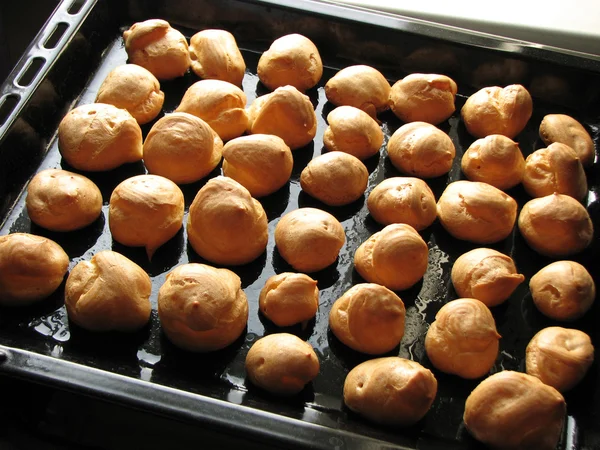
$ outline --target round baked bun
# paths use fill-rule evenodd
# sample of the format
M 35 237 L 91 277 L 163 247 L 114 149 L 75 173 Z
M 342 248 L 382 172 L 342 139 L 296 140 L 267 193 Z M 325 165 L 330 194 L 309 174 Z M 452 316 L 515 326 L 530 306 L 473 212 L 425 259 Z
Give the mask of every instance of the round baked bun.
M 250 106 L 248 110 L 248 130 L 250 134 L 272 134 L 281 137 L 292 151 L 308 144 L 313 140 L 316 134 L 317 122 L 315 111 L 309 97 L 303 94 L 292 86 L 283 86 L 270 93 L 257 98 Z
M 286 333 L 279 333 L 269 335 L 257 340 L 249 350 L 245 362 L 246 372 L 250 381 L 255 385 L 274 394 L 286 396 L 297 394 L 319 374 L 320 366 L 318 358 L 311 345 L 294 335 Z
M 494 364 L 498 355 L 500 336 L 497 332 L 494 319 L 488 307 L 480 301 L 472 298 L 461 298 L 446 303 L 438 312 L 425 337 L 425 349 L 430 362 L 440 371 L 468 379 L 474 379 L 482 377 L 488 373 Z
M 472 143 L 463 155 L 461 162 L 461 167 L 463 172 L 469 180 L 488 183 L 497 188 L 503 190 L 509 189 L 519 184 L 523 180 L 525 169 L 525 160 L 517 143 L 504 135 L 494 134 L 478 140 Z
M 567 115 L 561 114 L 549 114 L 544 117 L 540 125 L 539 134 L 545 144 L 549 145 L 556 142 L 567 145 L 575 151 L 584 167 L 590 167 L 594 162 L 596 154 L 593 140 L 583 125 L 573 118 Z
M 309 273 L 324 269 L 336 261 L 340 251 L 345 242 L 345 235 L 343 227 L 333 215 L 316 208 L 300 208 L 285 214 L 278 223 L 275 230 L 275 242 L 279 253 L 288 264 L 298 271 Z
M 451 279 L 457 294 L 461 297 L 478 299 L 489 307 L 497 306 L 507 300 L 518 286 L 525 280 L 524 275 L 518 273 L 514 262 L 511 257 L 492 249 L 486 248 L 477 248 L 461 255 L 452 266 Z
M 327 116 L 328 126 L 325 131 L 323 137 L 323 142 L 326 149 L 330 151 L 338 151 L 350 154 L 361 160 L 364 160 L 378 153 L 383 143 L 384 137 L 383 133 L 378 123 L 370 116 L 362 110 L 352 106 L 340 106 L 331 111 Z
M 219 29 L 207 29 L 194 34 L 190 40 L 189 52 L 191 60 L 191 67 L 195 74 L 204 79 L 215 79 L 225 81 L 233 84 L 237 86 L 241 85 L 245 73 L 246 65 L 233 35 L 227 31 Z
M 269 49 L 262 54 L 258 62 L 257 73 L 260 80 L 270 90 L 289 85 L 303 92 L 315 86 L 321 78 L 323 71 L 323 65 L 317 48 L 311 40 L 301 34 L 290 34 L 276 39 L 271 45 Z
M 248 302 L 245 294 L 241 288 L 241 280 L 235 273 L 227 269 L 218 269 L 204 264 L 190 263 L 178 266 L 168 274 L 158 293 L 158 313 L 162 328 L 170 341 L 182 349 L 194 352 L 207 352 L 223 349 L 236 341 L 246 328 L 248 316 Z
M 405 322 L 405 306 L 401 299 L 392 291 L 378 284 L 365 283 L 355 285 L 343 294 L 332 306 L 329 317 L 329 324 L 332 332 L 342 343 L 356 351 L 368 354 L 377 355 L 389 352 L 399 345 L 404 334 Z
M 111 251 L 101 251 L 93 256 L 89 261 L 81 261 L 71 270 L 65 286 L 65 303 L 69 319 L 79 326 L 90 331 L 135 331 L 145 326 L 149 322 L 151 310 L 150 297 L 152 285 L 148 274 L 139 266 L 121 254 Z
M 546 385 L 535 377 L 525 374 L 512 371 L 501 371 L 482 381 L 471 393 L 466 401 L 463 419 L 467 429 L 476 439 L 492 448 L 511 450 L 529 449 L 544 450 L 554 450 L 560 438 L 566 411 L 566 404 L 562 395 L 554 388 Z
M 4 306 L 22 306 L 32 304 L 49 296 L 60 286 L 68 269 L 69 258 L 60 245 L 53 241 L 43 237 L 25 233 L 13 233 L 0 237 L 0 304 Z
M 175 236 L 182 227 L 184 212 L 184 197 L 180 188 L 174 183 L 168 179 L 157 175 L 140 175 L 124 180 L 114 189 L 111 196 L 109 206 L 109 227 L 114 240 L 126 246 L 139 247 L 144 247 L 150 260 L 158 248 Z
M 95 102 L 110 104 L 122 109 L 126 109 L 136 120 L 141 125 L 151 121 L 158 116 L 162 109 L 164 101 L 164 93 L 160 89 L 160 84 L 158 80 L 150 71 L 136 64 L 125 64 L 117 67 L 110 72 L 100 87 Z
M 401 426 L 410 426 L 422 419 L 430 408 L 437 394 L 437 381 L 432 372 L 418 363 L 407 359 L 396 357 L 386 357 L 373 359 L 359 364 L 350 371 L 345 379 L 343 392 L 344 402 L 349 409 L 374 422 L 388 425 Z
M 383 75 L 377 70 L 372 67 L 364 65 L 352 65 L 341 70 L 328 81 L 325 86 L 325 93 L 328 101 L 337 106 L 342 106 L 344 105 L 356 107 L 364 111 L 372 117 L 376 118 L 377 113 L 382 112 L 390 108 L 388 103 L 391 87 L 389 83 Z
M 178 31 L 171 27 L 167 21 L 159 19 L 152 19 L 136 23 L 123 33 L 123 38 L 125 42 L 125 48 L 131 63 L 144 67 L 160 80 L 167 80 L 183 76 L 190 66 L 191 62 L 186 38 Z
M 256 199 L 252 198 L 249 191 L 231 178 L 219 176 L 210 180 L 197 194 L 189 209 L 187 228 L 189 242 L 195 251 L 203 258 L 213 263 L 227 265 L 241 265 L 253 261 L 265 251 L 268 239 L 268 227 L 266 214 L 262 206 Z
M 363 196 L 367 186 L 369 174 L 364 164 L 356 157 L 344 152 L 328 152 L 311 160 L 301 173 L 300 181 L 302 190 L 311 196 L 330 206 L 341 206 L 354 202 Z
M 455 112 L 455 98 L 457 91 L 457 85 L 452 79 L 444 75 L 413 73 L 398 81 L 391 87 L 389 103 L 394 114 L 404 122 L 425 122 L 436 125 L 448 119 Z
M 248 126 L 248 117 L 245 109 L 247 100 L 245 93 L 237 85 L 224 81 L 211 79 L 199 81 L 193 84 L 186 91 L 176 111 L 188 113 L 198 117 L 206 122 L 219 136 L 224 142 L 240 136 L 245 132 Z
M 316 316 L 319 303 L 319 290 L 317 286 L 317 282 L 306 274 L 285 272 L 271 277 L 267 280 L 259 295 L 259 308 L 262 313 L 277 326 L 284 327 L 291 326 L 300 323 L 305 323 Z
M 531 95 L 522 85 L 515 84 L 502 88 L 496 86 L 483 88 L 469 97 L 461 111 L 462 118 L 469 133 L 473 136 L 479 138 L 494 134 L 500 134 L 512 139 L 524 129 L 532 114 L 533 107 Z
M 379 223 L 385 225 L 396 223 L 403 223 L 411 226 L 419 231 L 425 229 L 435 221 L 437 214 L 435 197 L 428 184 L 419 178 L 407 177 L 393 177 L 384 180 L 375 187 L 368 196 L 367 205 L 371 216 Z
M 429 178 L 438 177 L 448 173 L 452 166 L 456 151 L 453 143 L 448 135 L 434 126 L 424 122 L 412 122 L 397 129 L 390 138 L 387 145 L 388 155 L 393 165 L 402 173 L 422 178 Z
M 354 258 L 355 269 L 368 282 L 380 284 L 392 290 L 404 290 L 411 287 L 423 278 L 428 266 L 428 248 L 427 244 L 414 228 L 405 224 L 393 224 L 387 226 L 380 231 L 374 234 L 357 249 Z
M 529 285 L 534 304 L 542 314 L 555 320 L 564 321 L 571 321 L 582 317 L 591 307 L 595 301 L 596 291 L 594 280 L 585 267 L 575 261 L 557 261 L 540 269 L 530 280 Z
M 58 145 L 60 153 L 66 162 L 76 169 L 84 171 L 108 171 L 127 163 L 138 161 L 142 159 L 142 132 L 136 120 L 127 111 L 108 104 L 95 103 L 80 106 L 70 111 L 60 122 L 58 130 Z
M 592 222 L 586 209 L 578 201 L 571 197 L 563 194 L 553 194 L 543 197 L 534 199 L 526 203 L 521 210 L 518 221 L 519 230 L 529 246 L 542 255 L 553 257 L 559 257 L 566 256 L 581 252 L 591 244 L 594 232 Z
M 206 122 L 195 116 L 181 111 L 166 115 L 155 123 L 145 139 L 143 147 L 144 162 L 149 172 L 153 174 L 165 177 L 178 184 L 188 184 L 202 179 L 215 169 L 221 160 L 223 145 L 222 141 Z
M 35 175 L 31 180 L 27 188 L 26 208 L 31 221 L 37 225 L 52 231 L 66 232 L 83 228 L 94 222 L 101 215 L 103 200 L 99 188 L 88 178 L 72 172 L 56 169 L 46 169 Z
M 290 149 L 281 138 L 277 136 L 264 134 L 247 135 L 229 141 L 223 148 L 223 175 L 231 178 L 241 184 L 256 198 L 260 198 L 275 192 L 284 186 L 291 177 L 293 166 L 293 157 Z
M 486 183 L 467 181 L 462 180 L 450 183 L 443 192 L 437 204 L 437 215 L 443 227 L 455 238 L 481 244 L 487 244 L 497 242 L 508 237 L 512 231 L 515 223 L 517 211 L 517 204 L 515 200 L 500 190 Z

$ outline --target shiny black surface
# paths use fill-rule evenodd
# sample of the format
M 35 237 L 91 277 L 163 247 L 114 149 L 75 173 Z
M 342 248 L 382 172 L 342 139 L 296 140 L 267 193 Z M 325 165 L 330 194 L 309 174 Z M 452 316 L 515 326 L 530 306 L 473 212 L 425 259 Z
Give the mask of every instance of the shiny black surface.
M 62 300 L 62 287 L 48 300 L 27 309 L 0 309 L 0 343 L 136 379 L 303 421 L 349 432 L 412 448 L 479 448 L 461 426 L 465 399 L 477 383 L 452 377 L 433 370 L 439 382 L 438 396 L 429 414 L 415 426 L 402 430 L 371 425 L 343 407 L 342 388 L 347 371 L 369 357 L 349 350 L 330 333 L 327 322 L 331 304 L 352 285 L 362 281 L 353 268 L 352 259 L 357 246 L 382 227 L 369 216 L 365 196 L 384 178 L 400 175 L 388 160 L 384 144 L 401 123 L 390 111 L 380 116 L 386 137 L 380 154 L 364 162 L 370 173 L 368 191 L 359 201 L 341 208 L 329 208 L 300 191 L 299 174 L 310 160 L 323 152 L 322 138 L 331 104 L 326 101 L 323 85 L 339 68 L 356 63 L 369 63 L 381 70 L 391 82 L 412 71 L 449 73 L 459 84 L 458 111 L 469 94 L 479 86 L 522 82 L 534 93 L 534 116 L 518 140 L 525 156 L 542 146 L 536 131 L 544 114 L 562 112 L 575 116 L 587 126 L 598 147 L 600 118 L 595 71 L 584 70 L 567 57 L 563 62 L 553 53 L 539 55 L 524 48 L 508 55 L 485 48 L 442 40 L 444 35 L 419 35 L 420 27 L 395 30 L 372 24 L 228 0 L 220 6 L 182 1 L 147 4 L 133 0 L 124 7 L 111 2 L 96 5 L 62 53 L 32 97 L 47 99 L 26 107 L 0 142 L 0 158 L 18 168 L 25 180 L 41 169 L 57 167 L 73 170 L 62 161 L 54 137 L 56 126 L 70 105 L 93 103 L 98 87 L 110 70 L 127 59 L 120 33 L 135 21 L 153 17 L 165 18 L 189 37 L 196 31 L 207 26 L 226 28 L 236 36 L 248 67 L 243 86 L 249 102 L 267 92 L 255 74 L 258 58 L 276 36 L 298 31 L 314 39 L 327 66 L 320 84 L 306 93 L 313 100 L 318 120 L 317 136 L 310 145 L 294 151 L 294 172 L 288 185 L 261 201 L 269 218 L 269 242 L 266 252 L 253 263 L 233 269 L 239 274 L 251 308 L 247 330 L 230 348 L 210 354 L 190 354 L 173 347 L 162 333 L 156 311 L 156 296 L 167 273 L 180 263 L 203 262 L 188 245 L 184 230 L 157 251 L 152 261 L 147 260 L 144 250 L 125 247 L 113 241 L 108 228 L 107 203 L 113 188 L 122 180 L 146 171 L 141 163 L 128 165 L 107 173 L 85 173 L 100 186 L 105 202 L 101 218 L 86 229 L 66 234 L 52 233 L 31 224 L 25 211 L 23 194 L 7 214 L 0 233 L 29 232 L 46 236 L 61 244 L 71 259 L 71 266 L 103 249 L 117 250 L 143 267 L 153 279 L 153 312 L 149 326 L 134 335 L 89 333 L 68 322 Z M 273 233 L 280 216 L 302 205 L 318 207 L 335 214 L 344 227 L 347 239 L 336 264 L 312 276 L 319 281 L 320 305 L 316 319 L 305 329 L 294 327 L 284 329 L 305 339 L 315 348 L 321 363 L 320 375 L 298 396 L 285 400 L 263 393 L 245 381 L 244 360 L 251 343 L 265 334 L 281 331 L 258 313 L 258 294 L 268 276 L 291 270 L 274 247 Z M 407 308 L 406 333 L 399 348 L 389 353 L 416 360 L 430 368 L 424 349 L 424 334 L 441 306 L 457 296 L 450 285 L 450 269 L 455 258 L 476 246 L 451 238 L 437 222 L 421 233 L 429 246 L 429 267 L 424 279 L 413 288 L 399 293 Z M 501 336 L 500 354 L 493 370 L 523 370 L 525 346 L 536 331 L 553 323 L 535 310 L 525 281 L 506 304 L 492 309 Z M 583 383 L 566 396 L 569 415 L 562 448 L 593 448 L 600 445 L 600 433 L 595 427 L 600 418 L 598 371 L 595 363 Z M 449 134 L 457 149 L 456 161 L 448 176 L 427 181 L 438 199 L 447 183 L 461 178 L 460 157 L 472 141 L 457 113 L 439 128 Z M 490 247 L 510 254 L 527 280 L 550 260 L 533 253 L 516 231 L 507 239 Z M 166 96 L 164 114 L 175 109 L 187 87 L 199 79 L 189 72 L 185 77 L 160 84 Z M 598 164 L 587 171 L 591 191 L 586 203 L 597 230 L 599 223 Z M 568 325 L 587 331 L 598 346 L 598 305 L 582 319 Z M 573 259 L 582 262 L 598 281 L 598 239 L 590 248 Z M 187 207 L 206 180 L 182 187 Z M 528 198 L 520 186 L 510 191 L 521 207 Z M 12 178 L 11 196 L 19 191 L 19 178 Z M 558 88 L 548 90 L 548 79 Z M 146 135 L 152 124 L 142 127 Z

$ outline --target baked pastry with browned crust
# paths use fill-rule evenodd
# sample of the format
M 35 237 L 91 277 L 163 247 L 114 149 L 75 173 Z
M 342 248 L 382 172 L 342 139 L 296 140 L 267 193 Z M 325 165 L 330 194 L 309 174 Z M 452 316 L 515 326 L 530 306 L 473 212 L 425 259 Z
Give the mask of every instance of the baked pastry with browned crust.
M 207 29 L 194 34 L 190 40 L 189 50 L 191 61 L 191 68 L 195 74 L 204 79 L 215 79 L 229 82 L 237 86 L 241 85 L 245 72 L 246 66 L 242 55 L 238 47 L 234 36 L 227 31 L 219 29 Z
M 329 324 L 332 332 L 341 342 L 354 350 L 364 353 L 376 355 L 385 353 L 392 350 L 399 345 L 404 334 L 405 322 L 405 307 L 403 302 L 394 292 L 378 284 L 364 283 L 355 285 L 336 300 L 331 309 L 329 317 Z
M 298 271 L 309 273 L 319 271 L 333 264 L 337 259 L 341 248 L 345 242 L 345 235 L 343 227 L 334 216 L 322 210 L 314 208 L 299 208 L 284 215 L 277 224 L 275 231 L 275 241 L 278 251 L 285 261 Z
M 584 167 L 590 167 L 594 162 L 596 154 L 593 140 L 583 125 L 573 118 L 567 115 L 561 114 L 549 114 L 544 117 L 540 125 L 539 134 L 545 144 L 549 145 L 556 142 L 564 144 L 574 149 Z
M 191 63 L 187 41 L 183 34 L 171 27 L 167 21 L 160 19 L 152 19 L 136 23 L 123 33 L 123 38 L 125 42 L 125 46 L 130 62 L 144 67 L 160 80 L 167 80 L 182 76 L 186 73 Z
M 461 255 L 452 266 L 451 277 L 453 285 L 459 297 L 474 298 L 479 300 L 489 307 L 497 306 L 507 300 L 518 286 L 525 280 L 524 275 L 518 273 L 513 259 L 509 256 L 489 248 L 477 248 Z
M 428 246 L 416 230 L 408 224 L 391 224 L 374 234 L 357 248 L 354 258 L 355 269 L 368 282 L 380 284 L 392 290 L 404 290 L 411 287 L 423 278 L 428 266 Z
M 68 269 L 69 258 L 60 245 L 49 239 L 39 236 L 26 233 L 14 233 L 0 236 L 0 305 L 15 306 L 28 305 L 45 298 L 57 290 L 61 284 Z
M 339 151 L 351 154 L 361 160 L 364 160 L 378 153 L 382 145 L 384 138 L 383 132 L 377 122 L 370 116 L 362 110 L 352 106 L 340 106 L 331 111 L 327 116 L 327 120 L 329 125 L 326 129 L 323 136 L 323 142 L 327 150 L 332 151 Z
M 519 230 L 529 246 L 542 255 L 557 257 L 570 255 L 581 252 L 591 244 L 594 232 L 592 222 L 586 209 L 576 200 L 568 195 L 558 194 L 554 194 L 534 199 L 526 203 L 520 213 L 518 221 Z
M 448 119 L 455 112 L 455 98 L 457 91 L 457 84 L 449 77 L 444 75 L 413 73 L 398 81 L 391 87 L 389 103 L 394 114 L 404 122 L 425 122 L 436 125 Z
M 417 362 L 397 357 L 386 357 L 373 359 L 359 364 L 350 371 L 345 379 L 343 395 L 345 404 L 353 411 L 377 423 L 399 426 L 410 426 L 423 418 L 430 408 L 437 394 L 437 381 L 432 372 Z
M 364 164 L 357 158 L 348 153 L 340 152 L 329 152 L 312 159 L 301 173 L 300 181 L 302 190 L 313 197 L 330 206 L 337 206 L 346 205 L 355 201 L 362 197 L 367 187 L 369 174 Z
M 311 345 L 294 335 L 286 333 L 276 333 L 264 337 L 256 341 L 249 350 L 245 362 L 245 366 L 248 377 L 253 384 L 272 393 L 285 396 L 297 394 L 319 374 L 320 368 L 319 360 Z
M 368 196 L 367 205 L 370 213 L 375 220 L 381 224 L 386 225 L 394 223 L 404 223 L 411 226 L 419 231 L 428 227 L 434 222 L 437 216 L 435 196 L 427 184 L 419 178 L 407 177 L 393 177 L 384 180 L 375 187 Z
M 540 269 L 531 279 L 529 285 L 534 304 L 546 316 L 556 320 L 569 321 L 582 317 L 591 307 L 595 301 L 596 291 L 594 280 L 584 266 L 574 261 L 557 261 Z
M 317 48 L 311 40 L 300 34 L 290 34 L 276 39 L 271 45 L 269 49 L 262 54 L 258 62 L 257 73 L 260 80 L 270 90 L 285 86 L 293 86 L 302 92 L 315 86 L 321 78 L 323 71 L 323 65 Z
M 231 178 L 243 185 L 255 198 L 266 196 L 282 188 L 290 179 L 293 167 L 293 157 L 290 149 L 280 137 L 263 133 L 236 138 L 228 142 L 223 148 L 223 175 Z
M 58 169 L 46 169 L 35 175 L 31 180 L 27 188 L 26 206 L 29 217 L 37 225 L 53 231 L 72 231 L 88 226 L 100 216 L 103 202 L 101 193 L 98 187 L 88 178 L 72 172 Z
M 218 269 L 204 264 L 191 263 L 178 266 L 167 275 L 158 295 L 158 313 L 162 328 L 171 342 L 182 349 L 195 352 L 206 352 L 219 350 L 228 346 L 238 339 L 246 327 L 248 318 L 248 303 L 247 298 L 241 287 L 241 280 L 235 273 L 227 269 Z
M 233 265 L 241 265 L 253 261 L 265 251 L 268 239 L 268 226 L 266 214 L 262 206 L 256 199 L 252 198 L 248 190 L 231 178 L 219 176 L 210 180 L 197 194 L 189 209 L 187 228 L 189 241 L 194 250 L 203 258 L 216 264 Z
M 319 303 L 319 290 L 317 286 L 317 281 L 305 274 L 299 273 L 284 272 L 270 277 L 266 282 L 259 295 L 259 308 L 262 313 L 277 326 L 285 327 L 301 323 L 305 323 L 316 316 Z
M 466 401 L 463 419 L 467 430 L 478 440 L 494 449 L 509 450 L 535 449 L 540 450 L 554 450 L 560 438 L 566 411 L 566 404 L 562 395 L 555 389 L 542 383 L 539 379 L 529 375 L 512 371 L 501 371 L 482 381 L 471 393 Z
M 95 102 L 110 104 L 122 109 L 126 109 L 136 120 L 141 125 L 151 121 L 158 116 L 162 109 L 164 101 L 164 92 L 160 90 L 160 84 L 157 78 L 145 68 L 135 64 L 125 64 L 117 67 L 110 72 L 100 87 Z
M 67 280 L 65 288 L 65 303 L 69 319 L 81 327 L 91 331 L 137 331 L 149 322 L 151 310 L 150 297 L 152 285 L 148 274 L 139 266 L 121 254 L 111 251 L 101 251 L 93 256 L 89 261 L 85 260 L 78 263 L 72 270 Z
M 220 138 L 205 121 L 193 115 L 183 112 L 176 112 L 167 115 L 157 121 L 146 137 L 143 148 L 145 165 L 150 173 L 162 176 L 169 179 L 178 184 L 185 184 L 195 182 L 206 176 L 216 168 L 222 157 L 223 142 Z
M 80 106 L 70 111 L 60 122 L 58 130 L 58 145 L 60 153 L 67 163 L 78 170 L 89 171 L 104 171 L 111 170 L 123 164 L 142 160 L 142 132 L 136 120 L 127 111 L 108 104 L 95 103 Z

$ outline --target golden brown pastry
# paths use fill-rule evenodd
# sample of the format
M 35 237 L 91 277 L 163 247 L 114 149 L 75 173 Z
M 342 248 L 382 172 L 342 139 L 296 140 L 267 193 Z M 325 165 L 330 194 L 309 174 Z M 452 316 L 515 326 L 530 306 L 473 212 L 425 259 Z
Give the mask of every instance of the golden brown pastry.
M 88 178 L 72 172 L 56 169 L 48 169 L 40 172 L 33 177 L 28 186 L 27 191 L 26 205 L 28 214 L 32 222 L 44 228 L 54 231 L 72 231 L 88 226 L 100 216 L 103 202 L 101 193 L 98 187 Z
M 158 116 L 162 109 L 164 101 L 164 93 L 160 89 L 160 84 L 158 80 L 150 71 L 136 64 L 125 64 L 117 67 L 110 72 L 100 87 L 95 102 L 110 104 L 122 109 L 126 109 L 136 120 L 140 124 L 148 123 Z
M 316 208 L 300 208 L 285 214 L 278 223 L 275 230 L 275 242 L 278 250 L 283 259 L 295 269 L 301 272 L 311 273 L 324 269 L 335 262 L 345 241 L 345 235 L 343 227 L 333 215 Z
M 367 187 L 369 174 L 364 164 L 356 157 L 344 152 L 329 152 L 312 159 L 302 172 L 300 177 L 301 187 L 306 193 L 330 206 L 337 206 L 346 205 L 355 201 L 362 197 Z
M 282 395 L 293 395 L 298 393 L 319 374 L 320 366 L 318 358 L 311 345 L 294 335 L 286 333 L 277 333 L 269 335 L 257 340 L 252 346 L 248 352 L 245 362 L 246 373 L 253 384 L 272 393 Z
M 524 275 L 518 273 L 514 262 L 511 257 L 492 249 L 486 248 L 477 248 L 461 255 L 455 262 L 452 268 L 451 275 L 452 282 L 457 294 L 461 297 L 478 299 L 489 307 L 497 306 L 507 300 L 518 286 L 525 280 Z
M 480 138 L 494 134 L 500 134 L 512 139 L 524 129 L 532 114 L 532 99 L 528 91 L 522 85 L 516 84 L 501 88 L 496 86 L 483 88 L 469 97 L 461 111 L 462 118 L 469 133 L 475 137 Z
M 53 241 L 43 237 L 25 233 L 13 233 L 8 235 L 0 236 L 0 304 L 6 306 L 14 306 L 27 305 L 46 298 L 60 286 L 68 269 L 69 258 L 60 245 Z
M 328 101 L 337 106 L 347 105 L 356 107 L 364 111 L 372 117 L 376 118 L 377 113 L 382 112 L 390 108 L 388 103 L 391 87 L 389 83 L 381 73 L 372 67 L 364 65 L 353 65 L 345 68 L 341 70 L 328 81 L 325 86 L 325 93 Z
M 336 300 L 331 309 L 329 317 L 329 324 L 332 332 L 341 342 L 354 350 L 364 353 L 376 355 L 385 353 L 392 350 L 399 345 L 404 334 L 405 322 L 405 306 L 401 299 L 392 291 L 378 284 L 364 283 L 355 285 Z
M 316 315 L 319 303 L 319 290 L 317 286 L 317 282 L 306 274 L 286 272 L 269 277 L 260 293 L 259 304 L 260 311 L 277 326 L 285 327 L 300 323 L 305 323 Z
M 229 82 L 237 86 L 241 85 L 245 72 L 246 66 L 242 55 L 232 34 L 227 31 L 218 29 L 207 29 L 194 34 L 190 40 L 189 50 L 191 61 L 191 67 L 195 74 L 204 79 L 215 79 Z
M 289 181 L 293 167 L 293 157 L 290 149 L 280 137 L 272 135 L 256 134 L 257 135 L 243 136 L 229 141 L 223 148 L 223 175 L 231 178 L 243 185 L 256 198 L 268 195 L 283 187 Z
M 276 39 L 271 45 L 269 49 L 262 54 L 258 62 L 257 73 L 260 80 L 270 90 L 289 85 L 303 92 L 315 86 L 321 78 L 323 71 L 323 65 L 317 48 L 311 40 L 301 34 L 290 34 Z
M 404 223 L 411 226 L 419 231 L 425 229 L 433 223 L 437 216 L 435 196 L 427 184 L 419 178 L 405 177 L 393 177 L 384 180 L 375 187 L 368 196 L 367 205 L 370 213 L 375 220 L 381 224 L 386 225 L 394 223 Z
M 512 371 L 502 371 L 491 376 L 480 383 L 471 393 L 466 401 L 463 420 L 468 431 L 478 440 L 494 449 L 509 450 L 535 449 L 540 450 L 554 450 L 558 443 L 561 433 L 566 412 L 566 404 L 562 395 L 555 389 L 544 384 L 534 376 Z
M 188 113 L 198 117 L 205 121 L 220 137 L 224 142 L 240 136 L 244 133 L 248 125 L 248 117 L 245 109 L 247 99 L 245 93 L 238 87 L 229 82 L 218 80 L 203 80 L 195 83 L 187 89 L 176 111 Z
M 368 282 L 380 284 L 392 290 L 404 290 L 411 287 L 423 278 L 428 266 L 428 246 L 415 229 L 409 225 L 403 224 L 391 224 L 374 234 L 357 249 L 354 258 L 355 269 Z
M 284 86 L 269 94 L 257 98 L 248 109 L 248 131 L 252 134 L 271 134 L 281 137 L 292 150 L 305 146 L 312 141 L 316 134 L 316 127 L 317 123 L 315 111 L 309 98 L 291 86 Z
M 531 279 L 529 284 L 530 290 L 534 303 L 540 312 L 549 317 L 556 320 L 569 321 L 577 319 L 584 315 L 591 307 L 595 301 L 596 291 L 593 279 L 585 267 L 575 261 L 557 261 L 546 266 L 537 272 Z
M 343 395 L 345 404 L 353 411 L 377 423 L 399 426 L 410 426 L 423 418 L 430 408 L 437 394 L 437 381 L 432 372 L 417 362 L 397 357 L 384 357 L 363 362 L 352 369 L 345 378 Z
M 457 85 L 452 79 L 444 75 L 413 73 L 398 81 L 391 87 L 389 103 L 394 114 L 404 122 L 425 122 L 436 125 L 448 119 L 455 112 L 455 98 L 457 91 Z
M 58 130 L 58 144 L 61 155 L 69 165 L 79 170 L 88 171 L 104 171 L 111 170 L 123 164 L 142 160 L 142 132 L 136 120 L 127 111 L 108 104 L 95 103 L 80 106 L 70 111 L 61 121 Z
M 158 313 L 162 328 L 171 342 L 182 349 L 195 352 L 208 352 L 222 349 L 236 341 L 246 328 L 248 317 L 248 300 L 241 287 L 241 280 L 235 273 L 227 269 L 218 269 L 204 264 L 190 263 L 178 266 L 168 274 L 158 293 Z
M 425 337 L 425 347 L 429 360 L 438 370 L 467 379 L 473 379 L 482 377 L 488 373 L 494 364 L 498 355 L 500 336 L 497 332 L 494 319 L 488 307 L 480 301 L 472 298 L 459 298 L 445 304 L 438 312 Z
M 130 62 L 146 68 L 160 80 L 167 80 L 182 76 L 186 73 L 191 63 L 187 41 L 183 34 L 171 27 L 167 21 L 159 19 L 152 19 L 136 23 L 123 33 L 123 38 L 125 42 L 125 46 Z
M 574 149 L 584 167 L 589 167 L 595 162 L 595 149 L 593 141 L 585 128 L 576 120 L 568 115 L 558 114 L 549 114 L 544 117 L 540 125 L 539 134 L 545 144 L 549 145 L 556 142 L 567 145 Z
M 401 172 L 409 175 L 424 178 L 431 178 L 440 176 L 448 173 L 452 166 L 455 154 L 455 147 L 448 135 L 434 126 L 424 122 L 412 122 L 397 129 L 390 138 L 387 145 L 388 155 L 393 165 Z
M 241 265 L 251 262 L 265 251 L 268 238 L 268 227 L 266 214 L 262 206 L 256 199 L 252 198 L 248 190 L 231 178 L 219 176 L 210 180 L 197 194 L 189 209 L 187 228 L 189 241 L 195 251 L 203 258 L 216 264 L 233 265 Z
M 528 194 L 534 197 L 541 197 L 555 193 L 568 195 L 580 201 L 586 197 L 588 190 L 587 178 L 579 157 L 571 147 L 560 143 L 553 143 L 546 148 L 538 149 L 527 157 L 523 181 L 523 185 Z
M 185 184 L 197 181 L 206 176 L 216 168 L 221 159 L 223 146 L 223 142 L 207 123 L 195 116 L 184 112 L 175 112 L 160 119 L 155 123 L 145 139 L 143 147 L 144 164 L 150 173 L 165 177 L 178 184 Z
M 328 114 L 327 119 L 329 125 L 326 129 L 323 136 L 323 141 L 326 149 L 330 151 L 339 151 L 351 154 L 361 160 L 364 160 L 378 153 L 382 145 L 384 138 L 383 132 L 378 124 L 373 118 L 363 111 L 353 106 L 339 106 Z
M 473 142 L 463 155 L 461 162 L 461 167 L 463 172 L 469 180 L 488 183 L 497 188 L 503 190 L 509 189 L 519 184 L 523 180 L 525 169 L 525 160 L 517 142 L 503 135 L 493 134 Z
M 111 251 L 101 251 L 93 256 L 90 261 L 81 261 L 72 270 L 67 280 L 65 288 L 65 303 L 69 319 L 81 327 L 90 331 L 135 331 L 145 326 L 149 322 L 151 310 L 150 297 L 152 285 L 148 274 L 139 266 L 121 254 Z
M 157 175 L 139 175 L 127 179 L 116 186 L 111 195 L 109 206 L 109 227 L 114 240 L 126 246 L 139 247 L 144 247 L 150 260 L 158 248 L 175 236 L 182 226 L 184 213 L 184 197 L 180 188 L 174 183 L 168 179 Z
M 557 257 L 571 255 L 582 251 L 589 246 L 593 238 L 593 225 L 587 210 L 576 200 L 569 196 L 561 194 L 554 194 L 534 199 L 526 203 L 521 210 L 518 221 L 519 230 L 529 246 L 542 255 Z
M 530 341 L 526 350 L 526 373 L 540 379 L 543 383 L 553 387 L 563 393 L 573 388 L 583 379 L 594 360 L 594 349 L 590 337 L 585 333 L 579 330 L 559 327 L 549 327 L 541 330 Z
M 485 244 L 497 242 L 508 237 L 512 231 L 515 223 L 517 211 L 517 204 L 515 200 L 500 190 L 486 183 L 467 181 L 462 180 L 450 183 L 443 192 L 437 204 L 437 213 L 442 226 L 455 238 L 481 244 Z

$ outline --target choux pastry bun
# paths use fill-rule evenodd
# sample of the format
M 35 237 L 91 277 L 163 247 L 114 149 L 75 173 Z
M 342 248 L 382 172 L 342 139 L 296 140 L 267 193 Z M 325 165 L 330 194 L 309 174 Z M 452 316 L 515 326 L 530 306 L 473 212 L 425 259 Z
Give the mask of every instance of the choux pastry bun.
M 584 167 L 589 167 L 594 163 L 596 154 L 593 140 L 583 125 L 573 118 L 567 115 L 561 114 L 549 114 L 544 117 L 540 125 L 539 134 L 545 144 L 549 145 L 556 142 L 564 144 L 574 149 Z
M 259 300 L 259 308 L 262 313 L 277 326 L 284 327 L 291 326 L 300 323 L 305 323 L 316 315 L 319 303 L 319 292 L 316 281 L 306 274 L 286 272 L 269 277 L 260 293 Z
M 225 81 L 240 87 L 244 76 L 246 67 L 244 60 L 233 35 L 227 31 L 219 29 L 207 29 L 194 34 L 190 40 L 189 50 L 191 61 L 191 68 L 196 75 L 204 79 L 215 79 Z

